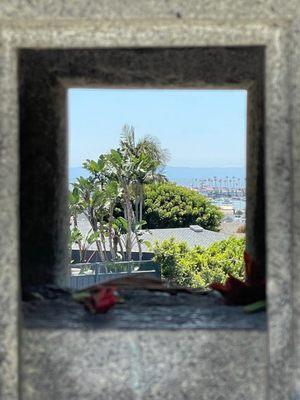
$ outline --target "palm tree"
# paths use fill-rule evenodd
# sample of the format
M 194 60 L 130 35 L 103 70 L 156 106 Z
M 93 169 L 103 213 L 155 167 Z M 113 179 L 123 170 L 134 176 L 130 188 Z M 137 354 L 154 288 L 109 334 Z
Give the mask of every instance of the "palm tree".
M 123 245 L 124 244 L 128 261 L 132 260 L 132 247 L 135 240 L 139 249 L 139 259 L 142 259 L 142 254 L 140 230 L 143 224 L 143 209 L 144 185 L 151 182 L 165 181 L 167 177 L 163 176 L 163 165 L 168 161 L 168 153 L 155 138 L 148 136 L 136 141 L 134 127 L 124 126 L 118 150 L 113 149 L 107 154 L 100 155 L 98 161 L 88 160 L 82 165 L 91 173 L 88 178 L 80 177 L 74 185 L 73 191 L 70 195 L 70 210 L 74 220 L 74 225 L 77 229 L 77 216 L 80 212 L 84 214 L 90 223 L 95 241 L 101 261 L 108 261 L 107 243 L 106 239 L 108 236 L 111 258 L 115 261 L 119 245 L 123 260 L 125 255 Z M 117 202 L 121 203 L 125 217 L 116 217 L 114 213 Z M 121 235 L 125 235 L 125 240 L 121 239 Z M 135 205 L 135 213 L 133 207 L 133 201 Z M 77 234 L 77 240 L 81 240 Z
M 105 241 L 103 231 L 101 226 L 98 226 L 98 219 L 103 219 L 103 214 L 105 211 L 104 206 L 105 202 L 104 199 L 104 193 L 96 187 L 94 183 L 93 178 L 86 178 L 80 177 L 73 185 L 78 194 L 78 202 L 81 206 L 82 212 L 88 220 L 95 235 L 95 241 L 100 258 L 103 262 L 107 260 L 107 255 L 105 247 Z
M 130 160 L 134 167 L 135 175 L 132 183 L 135 188 L 135 213 L 136 219 L 140 224 L 142 223 L 144 191 L 144 185 L 148 183 L 167 181 L 167 180 L 163 172 L 163 167 L 169 159 L 169 154 L 167 150 L 162 148 L 159 141 L 154 137 L 147 135 L 136 142 L 134 128 L 127 125 L 125 125 L 121 136 L 120 147 L 121 152 Z
M 131 235 L 133 231 L 135 220 L 134 212 L 133 212 L 131 200 L 131 195 L 130 191 L 132 182 L 134 178 L 134 167 L 126 155 L 125 150 L 123 153 L 119 150 L 113 150 L 113 148 L 107 156 L 108 168 L 110 172 L 110 176 L 115 177 L 120 186 L 122 202 L 123 209 L 126 222 L 126 253 L 128 261 L 131 261 L 132 257 L 132 244 Z

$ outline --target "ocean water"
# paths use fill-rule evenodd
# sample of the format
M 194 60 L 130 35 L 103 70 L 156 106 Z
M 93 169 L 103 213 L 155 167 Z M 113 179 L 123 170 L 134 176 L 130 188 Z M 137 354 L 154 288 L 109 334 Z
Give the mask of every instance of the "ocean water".
M 197 183 L 201 179 L 207 179 L 217 177 L 218 179 L 233 178 L 240 179 L 240 182 L 243 183 L 245 179 L 245 172 L 246 172 L 244 167 L 200 167 L 196 168 L 188 167 L 180 167 L 166 166 L 163 171 L 163 172 L 170 181 L 181 185 L 190 186 Z M 81 167 L 69 167 L 69 182 L 71 183 L 75 181 L 77 177 L 82 176 L 87 176 L 88 172 Z
M 203 168 L 177 167 L 165 166 L 165 174 L 170 181 L 185 186 L 190 187 L 197 186 L 200 179 L 213 179 L 215 176 L 219 179 L 224 179 L 228 177 L 229 180 L 233 177 L 240 180 L 241 185 L 244 186 L 245 174 L 245 168 L 241 167 L 227 167 L 221 168 L 219 167 Z M 90 173 L 81 167 L 69 167 L 69 182 L 70 184 L 76 180 L 79 176 L 87 177 Z M 229 198 L 230 202 L 235 210 L 245 210 L 246 206 L 246 202 L 245 199 L 238 200 Z M 219 205 L 228 205 L 228 203 L 221 199 L 218 199 L 214 202 Z

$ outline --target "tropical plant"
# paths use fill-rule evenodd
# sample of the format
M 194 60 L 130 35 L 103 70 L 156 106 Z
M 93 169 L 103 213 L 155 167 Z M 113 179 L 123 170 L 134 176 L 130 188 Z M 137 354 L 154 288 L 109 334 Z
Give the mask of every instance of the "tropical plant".
M 93 243 L 97 240 L 98 236 L 99 235 L 91 230 L 84 236 L 78 228 L 79 227 L 73 227 L 71 228 L 70 237 L 70 247 L 72 252 L 72 246 L 73 244 L 77 244 L 79 252 L 79 263 L 83 263 L 90 261 L 86 259 L 86 253 L 87 251 Z M 72 258 L 72 254 L 71 252 L 71 256 Z
M 163 167 L 170 157 L 167 150 L 162 148 L 158 140 L 151 136 L 146 136 L 136 142 L 134 128 L 125 125 L 121 136 L 120 146 L 120 150 L 130 161 L 134 168 L 134 174 L 132 182 L 133 186 L 135 189 L 134 197 L 135 209 L 135 216 L 137 221 L 141 222 L 143 218 L 143 209 L 144 187 L 145 183 L 160 182 L 167 180 L 162 171 Z
M 70 193 L 70 213 L 73 219 L 73 228 L 78 228 L 77 216 L 81 213 L 85 215 L 91 226 L 92 231 L 96 234 L 95 241 L 101 261 L 107 261 L 109 257 L 107 246 L 108 239 L 110 254 L 113 261 L 120 257 L 132 261 L 132 247 L 136 243 L 139 249 L 139 259 L 142 260 L 141 235 L 140 230 L 145 223 L 143 219 L 143 192 L 145 183 L 165 179 L 159 169 L 167 159 L 167 152 L 161 148 L 157 140 L 149 136 L 136 141 L 133 127 L 124 126 L 119 147 L 99 156 L 98 160 L 86 160 L 83 166 L 91 175 L 87 178 L 80 177 L 73 185 L 73 189 Z M 77 235 L 76 242 L 81 249 L 83 238 Z
M 73 185 L 74 187 L 73 192 L 75 189 L 78 194 L 78 206 L 89 222 L 91 226 L 92 231 L 96 234 L 98 234 L 95 241 L 97 248 L 101 261 L 107 260 L 107 256 L 104 232 L 104 226 L 99 224 L 98 225 L 98 220 L 103 221 L 106 210 L 105 206 L 106 204 L 105 192 L 99 189 L 91 177 L 87 178 L 80 177 Z

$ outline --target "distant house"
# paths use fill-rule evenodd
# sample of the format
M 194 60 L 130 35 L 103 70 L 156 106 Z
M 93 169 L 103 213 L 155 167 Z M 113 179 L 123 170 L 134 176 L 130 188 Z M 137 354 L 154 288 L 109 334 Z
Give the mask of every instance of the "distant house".
M 182 228 L 171 228 L 161 229 L 141 230 L 142 235 L 141 238 L 144 242 L 148 242 L 153 245 L 156 241 L 161 242 L 167 239 L 174 238 L 178 241 L 185 241 L 189 247 L 193 247 L 197 245 L 204 247 L 208 247 L 215 242 L 227 239 L 230 235 L 226 233 L 216 232 L 204 229 L 198 225 L 191 225 L 190 227 Z M 78 220 L 79 228 L 83 235 L 86 235 L 90 229 L 90 225 L 84 216 L 80 216 Z M 97 252 L 96 244 L 92 244 L 87 252 L 87 257 L 93 256 L 90 261 L 93 262 L 100 261 Z M 141 244 L 143 255 L 143 259 L 148 260 L 152 258 L 153 254 L 145 243 Z M 138 260 L 138 247 L 135 242 L 132 249 L 132 258 Z M 76 244 L 72 248 L 72 257 L 76 262 L 78 259 L 78 248 Z

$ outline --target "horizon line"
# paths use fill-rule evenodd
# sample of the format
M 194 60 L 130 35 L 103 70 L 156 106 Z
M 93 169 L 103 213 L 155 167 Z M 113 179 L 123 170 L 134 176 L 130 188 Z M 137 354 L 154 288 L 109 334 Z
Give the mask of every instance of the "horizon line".
M 221 169 L 230 168 L 242 168 L 246 169 L 246 166 L 232 165 L 234 166 L 186 166 L 182 165 L 178 166 L 174 165 L 166 165 L 163 167 L 180 168 L 189 168 L 193 169 L 198 168 L 208 168 L 206 169 L 213 168 L 217 168 Z M 74 166 L 69 166 L 69 168 L 85 168 L 81 165 L 72 165 Z

